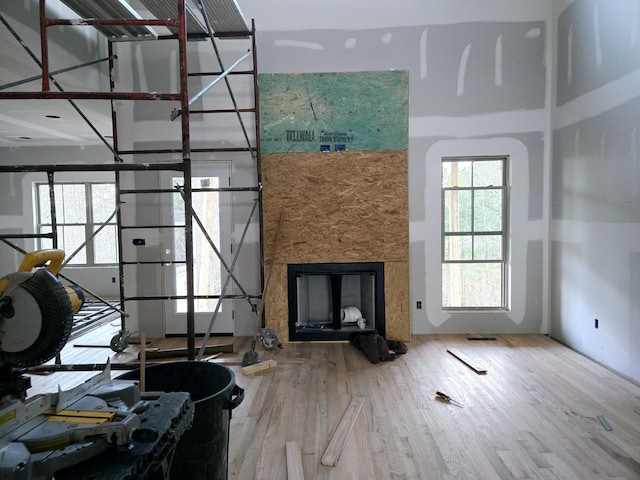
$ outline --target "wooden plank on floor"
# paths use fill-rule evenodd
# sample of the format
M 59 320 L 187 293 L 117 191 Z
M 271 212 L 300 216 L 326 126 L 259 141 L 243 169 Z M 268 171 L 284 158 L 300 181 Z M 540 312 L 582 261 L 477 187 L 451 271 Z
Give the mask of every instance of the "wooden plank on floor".
M 460 351 L 451 349 L 447 349 L 447 352 L 459 360 L 477 373 L 480 374 L 487 374 L 487 368 L 481 364 L 477 359 L 472 359 L 466 354 Z
M 273 368 L 277 366 L 277 362 L 274 360 L 265 360 L 267 361 L 260 362 L 252 365 L 246 366 L 241 368 L 241 372 L 245 375 L 250 376 L 262 371 Z
M 286 452 L 287 474 L 288 480 L 304 480 L 304 476 L 300 444 L 297 442 L 286 442 Z
M 344 445 L 354 426 L 358 416 L 364 404 L 364 398 L 360 397 L 354 397 L 351 401 L 332 437 L 330 442 L 322 458 L 321 463 L 326 466 L 335 466 L 342 452 Z

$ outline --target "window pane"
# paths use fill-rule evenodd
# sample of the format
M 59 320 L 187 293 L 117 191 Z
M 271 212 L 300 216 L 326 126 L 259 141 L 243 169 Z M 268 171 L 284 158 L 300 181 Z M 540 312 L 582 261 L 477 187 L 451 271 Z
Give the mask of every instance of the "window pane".
M 471 232 L 471 190 L 449 190 L 445 191 L 444 204 L 444 226 L 445 232 Z
M 106 226 L 95 235 L 93 239 L 94 249 L 94 264 L 112 264 L 117 263 L 118 259 L 117 252 L 117 240 L 116 227 L 111 225 Z M 95 227 L 94 231 L 98 229 L 100 227 Z
M 494 189 L 486 190 L 474 190 L 474 232 L 502 231 L 502 190 Z
M 85 242 L 84 226 L 58 226 L 58 247 L 64 250 L 66 255 L 65 257 L 65 261 L 70 257 L 77 248 Z M 86 248 L 83 247 L 71 260 L 68 264 L 86 264 Z
M 498 186 L 503 185 L 503 159 L 499 160 L 478 160 L 474 162 L 473 171 L 473 187 Z
M 40 223 L 44 223 L 51 224 L 50 204 L 49 189 L 47 185 L 40 184 L 38 187 L 38 206 L 40 215 L 39 219 Z
M 115 184 L 93 184 L 91 186 L 93 222 L 100 224 L 104 223 L 112 215 L 115 210 Z M 115 217 L 110 221 L 115 223 Z
M 447 263 L 442 265 L 442 285 L 443 307 L 448 308 L 480 307 L 491 308 L 502 308 L 501 282 L 502 276 L 501 263 L 461 264 L 451 264 Z
M 472 235 L 466 236 L 445 236 L 444 240 L 445 250 L 445 260 L 472 260 Z
M 62 194 L 63 210 L 58 210 L 58 195 L 56 191 L 56 204 L 57 210 L 56 214 L 58 218 L 58 223 L 86 223 L 86 207 L 85 186 L 82 184 L 64 184 Z
M 472 161 L 443 161 L 443 188 L 452 187 L 471 187 L 472 171 Z
M 52 239 L 48 238 L 39 238 L 37 244 L 39 249 L 48 249 L 53 248 L 53 243 Z M 52 229 L 50 225 L 46 225 L 48 226 L 42 226 L 38 228 L 38 233 L 41 234 L 51 233 Z
M 474 252 L 473 259 L 479 261 L 485 261 L 487 260 L 498 261 L 502 260 L 502 235 L 476 235 L 474 238 L 474 244 L 473 248 Z
M 59 224 L 65 222 L 63 195 L 63 186 L 57 183 L 54 187 L 55 209 L 56 222 Z

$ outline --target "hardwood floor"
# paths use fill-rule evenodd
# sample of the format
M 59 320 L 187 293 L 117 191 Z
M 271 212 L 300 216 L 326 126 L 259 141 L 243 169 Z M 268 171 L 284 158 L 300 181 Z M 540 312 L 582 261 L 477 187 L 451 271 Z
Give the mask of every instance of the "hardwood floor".
M 215 338 L 212 343 L 234 343 L 234 354 L 225 354 L 212 361 L 226 363 L 236 374 L 236 383 L 245 390 L 245 399 L 232 413 L 229 447 L 229 479 L 287 479 L 286 443 L 298 442 L 305 479 L 474 479 L 640 479 L 640 387 L 543 335 L 497 335 L 494 340 L 470 340 L 464 335 L 414 335 L 407 353 L 392 361 L 372 365 L 362 352 L 347 343 L 290 343 L 271 353 L 256 347 L 261 361 L 275 358 L 278 366 L 250 377 L 241 374 L 239 362 L 250 347 L 249 337 Z M 335 467 L 323 466 L 320 460 L 353 397 L 362 397 L 365 401 Z M 61 355 L 64 363 L 104 362 L 109 355 L 113 362 L 136 360 L 138 346 L 132 345 L 122 354 L 68 346 Z M 56 373 L 44 379 L 33 378 L 34 386 L 30 394 L 57 381 L 71 384 L 67 373 Z M 446 350 L 453 349 L 487 368 L 487 374 L 478 374 Z M 436 389 L 463 403 L 463 407 L 436 399 Z M 173 348 L 183 339 L 167 339 L 155 344 Z M 104 343 L 116 332 L 112 327 Z

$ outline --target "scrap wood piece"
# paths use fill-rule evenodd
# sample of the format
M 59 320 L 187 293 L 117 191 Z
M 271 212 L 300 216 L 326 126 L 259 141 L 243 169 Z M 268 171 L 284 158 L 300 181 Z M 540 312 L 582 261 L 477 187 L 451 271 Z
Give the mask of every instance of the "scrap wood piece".
M 304 476 L 301 449 L 298 442 L 286 442 L 286 453 L 287 475 L 288 480 L 304 480 Z
M 609 423 L 604 416 L 605 415 L 598 415 L 597 417 L 601 424 L 605 429 L 607 431 L 612 431 L 613 429 Z
M 188 355 L 188 348 L 173 348 L 169 349 L 151 348 L 146 348 L 146 358 L 170 358 L 184 356 Z M 209 345 L 205 347 L 205 353 L 212 354 L 221 352 L 224 353 L 233 353 L 233 344 L 221 344 L 219 345 Z
M 243 367 L 240 369 L 243 374 L 249 376 L 254 375 L 254 374 L 277 366 L 277 362 L 274 360 L 268 360 L 251 365 Z
M 336 465 L 344 447 L 346 441 L 353 429 L 358 416 L 364 404 L 364 398 L 360 397 L 354 397 L 351 401 L 332 437 L 326 450 L 325 451 L 321 461 L 322 465 L 329 466 L 334 466 Z
M 478 360 L 473 360 L 469 359 L 466 355 L 458 351 L 454 351 L 451 349 L 447 349 L 447 352 L 459 360 L 477 373 L 480 374 L 486 374 L 487 370 L 485 366 L 480 366 L 477 361 Z

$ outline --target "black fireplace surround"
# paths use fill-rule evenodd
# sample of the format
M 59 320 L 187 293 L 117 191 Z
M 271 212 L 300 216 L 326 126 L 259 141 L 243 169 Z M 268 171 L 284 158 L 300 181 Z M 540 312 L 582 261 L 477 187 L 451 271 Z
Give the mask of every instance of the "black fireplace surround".
M 384 267 L 384 262 L 368 262 L 366 263 L 339 263 L 289 264 L 287 278 L 288 289 L 289 329 L 289 341 L 324 341 L 349 340 L 355 335 L 361 333 L 376 333 L 385 336 Z

